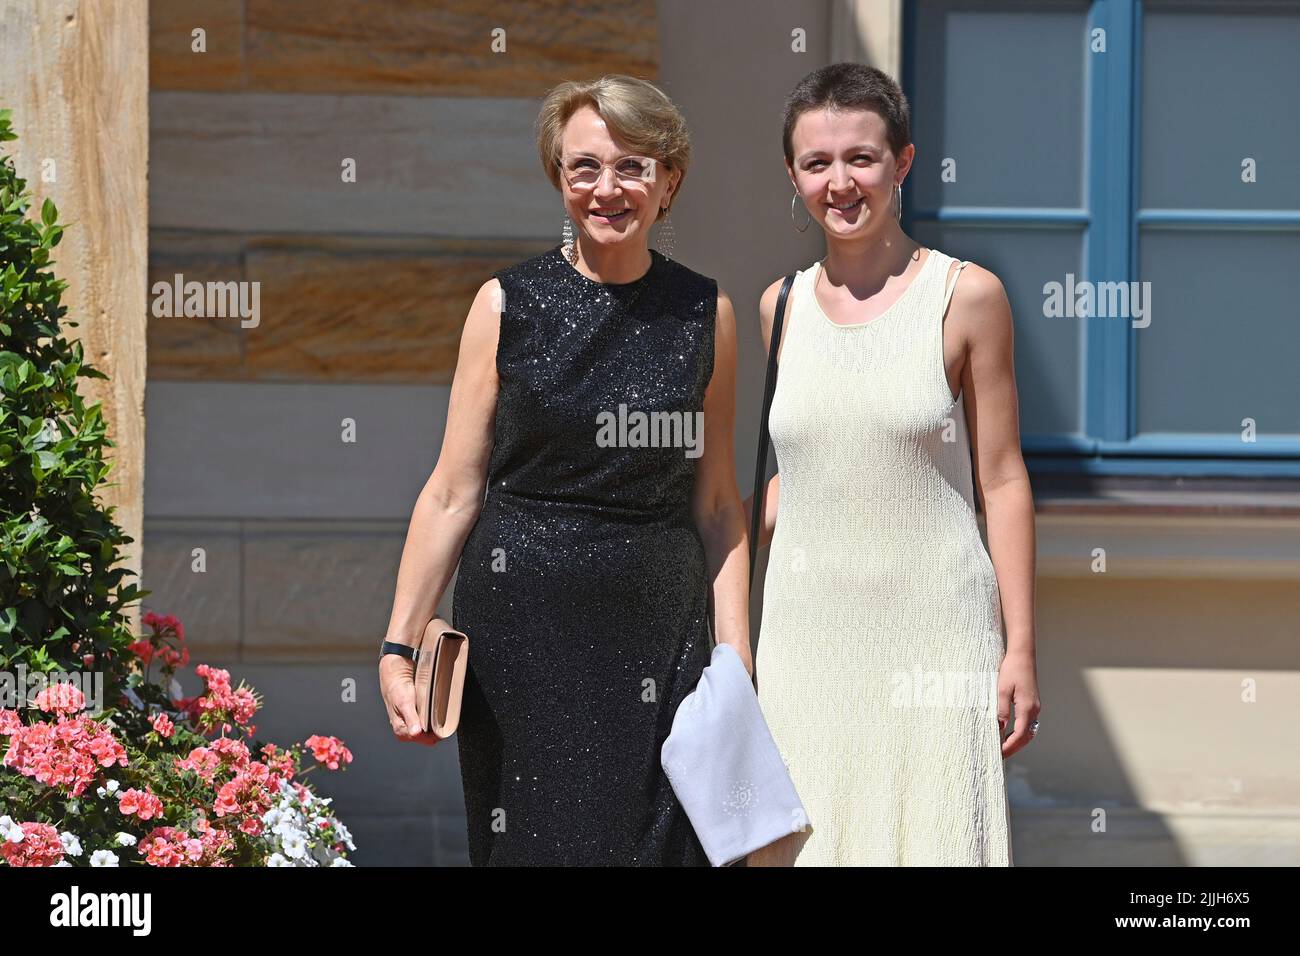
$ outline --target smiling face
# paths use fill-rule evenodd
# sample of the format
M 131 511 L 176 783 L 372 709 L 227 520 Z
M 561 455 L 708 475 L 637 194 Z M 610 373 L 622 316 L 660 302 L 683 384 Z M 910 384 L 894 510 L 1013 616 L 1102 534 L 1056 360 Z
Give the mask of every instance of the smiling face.
M 897 222 L 893 205 L 893 187 L 907 176 L 915 150 L 910 143 L 897 158 L 890 150 L 885 120 L 876 112 L 862 109 L 836 110 L 821 108 L 800 115 L 790 135 L 795 165 L 786 168 L 807 209 L 830 237 L 851 238 L 877 235 Z
M 606 246 L 633 243 L 648 247 L 650 230 L 662 207 L 667 205 L 681 175 L 656 161 L 643 170 L 626 157 L 633 152 L 614 140 L 605 122 L 591 106 L 583 106 L 573 114 L 565 126 L 561 140 L 561 164 L 560 185 L 568 215 L 588 239 Z M 570 183 L 570 177 L 582 178 L 596 175 L 594 183 Z M 601 168 L 600 163 L 618 164 Z

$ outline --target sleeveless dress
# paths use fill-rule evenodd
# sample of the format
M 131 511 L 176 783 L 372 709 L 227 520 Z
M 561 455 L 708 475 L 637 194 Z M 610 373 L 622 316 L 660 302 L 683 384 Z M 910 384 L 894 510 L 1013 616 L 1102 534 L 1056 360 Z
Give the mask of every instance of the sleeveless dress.
M 660 750 L 680 700 L 693 689 L 710 655 L 705 552 L 690 511 L 697 458 L 688 446 L 689 430 L 698 424 L 713 366 L 717 283 L 652 250 L 650 271 L 632 283 L 608 284 L 589 279 L 569 264 L 559 247 L 495 273 L 504 294 L 497 357 L 499 388 L 485 502 L 463 548 L 453 596 L 453 626 L 470 638 L 469 664 L 458 739 L 471 865 L 703 865 L 710 864 L 660 765 Z M 637 428 L 638 414 L 675 413 L 679 430 Z
M 780 473 L 778 516 L 770 552 L 756 662 L 760 703 L 809 815 L 811 831 L 794 865 L 1011 865 L 1008 808 L 996 706 L 997 671 L 1005 651 L 997 579 L 977 526 L 963 395 L 953 399 L 944 368 L 942 323 L 957 277 L 946 281 L 953 258 L 932 248 L 902 296 L 879 317 L 856 325 L 836 325 L 825 315 L 812 292 L 821 264 L 800 271 L 792 288 L 769 427 Z

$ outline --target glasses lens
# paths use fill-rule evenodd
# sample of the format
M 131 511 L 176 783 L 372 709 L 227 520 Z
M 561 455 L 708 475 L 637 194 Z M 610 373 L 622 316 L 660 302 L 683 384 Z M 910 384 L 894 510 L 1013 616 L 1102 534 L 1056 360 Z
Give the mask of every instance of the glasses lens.
M 570 185 L 590 185 L 596 182 L 602 169 L 597 162 L 589 158 L 565 158 L 562 162 L 566 177 Z
M 616 168 L 619 178 L 626 183 L 649 183 L 654 181 L 655 163 L 653 159 L 645 157 L 629 156 L 620 160 Z
M 620 183 L 625 186 L 647 185 L 653 182 L 655 177 L 656 162 L 653 158 L 636 156 L 625 156 L 611 164 Z M 592 157 L 565 157 L 560 161 L 568 183 L 572 186 L 585 187 L 595 186 L 603 171 L 603 166 Z

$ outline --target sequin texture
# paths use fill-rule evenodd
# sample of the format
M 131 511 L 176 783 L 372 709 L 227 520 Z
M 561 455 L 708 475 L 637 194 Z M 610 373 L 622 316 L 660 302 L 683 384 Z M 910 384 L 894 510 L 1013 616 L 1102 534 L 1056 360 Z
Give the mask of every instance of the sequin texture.
M 598 415 L 620 409 L 700 413 L 713 366 L 717 283 L 652 250 L 650 271 L 632 283 L 607 284 L 588 279 L 564 259 L 560 246 L 496 273 L 505 296 L 497 352 L 499 390 L 486 500 L 462 552 L 453 599 L 453 625 L 470 636 L 471 655 L 458 739 L 472 865 L 708 865 L 708 861 L 658 762 L 677 704 L 695 685 L 710 655 L 705 553 L 690 510 L 697 461 L 681 447 L 599 447 Z

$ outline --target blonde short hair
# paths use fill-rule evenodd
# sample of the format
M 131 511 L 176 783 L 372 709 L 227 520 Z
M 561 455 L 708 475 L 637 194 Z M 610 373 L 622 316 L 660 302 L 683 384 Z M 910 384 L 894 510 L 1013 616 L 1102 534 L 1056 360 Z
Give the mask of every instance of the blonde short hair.
M 647 156 L 682 174 L 668 204 L 675 202 L 690 162 L 691 148 L 685 118 L 663 91 L 649 81 L 614 73 L 589 81 L 565 81 L 552 88 L 544 98 L 536 124 L 538 151 L 545 173 L 557 190 L 561 189 L 558 162 L 561 157 L 562 133 L 569 119 L 583 106 L 590 105 L 604 120 L 611 135 L 633 154 Z M 660 217 L 667 214 L 667 209 L 660 211 Z

